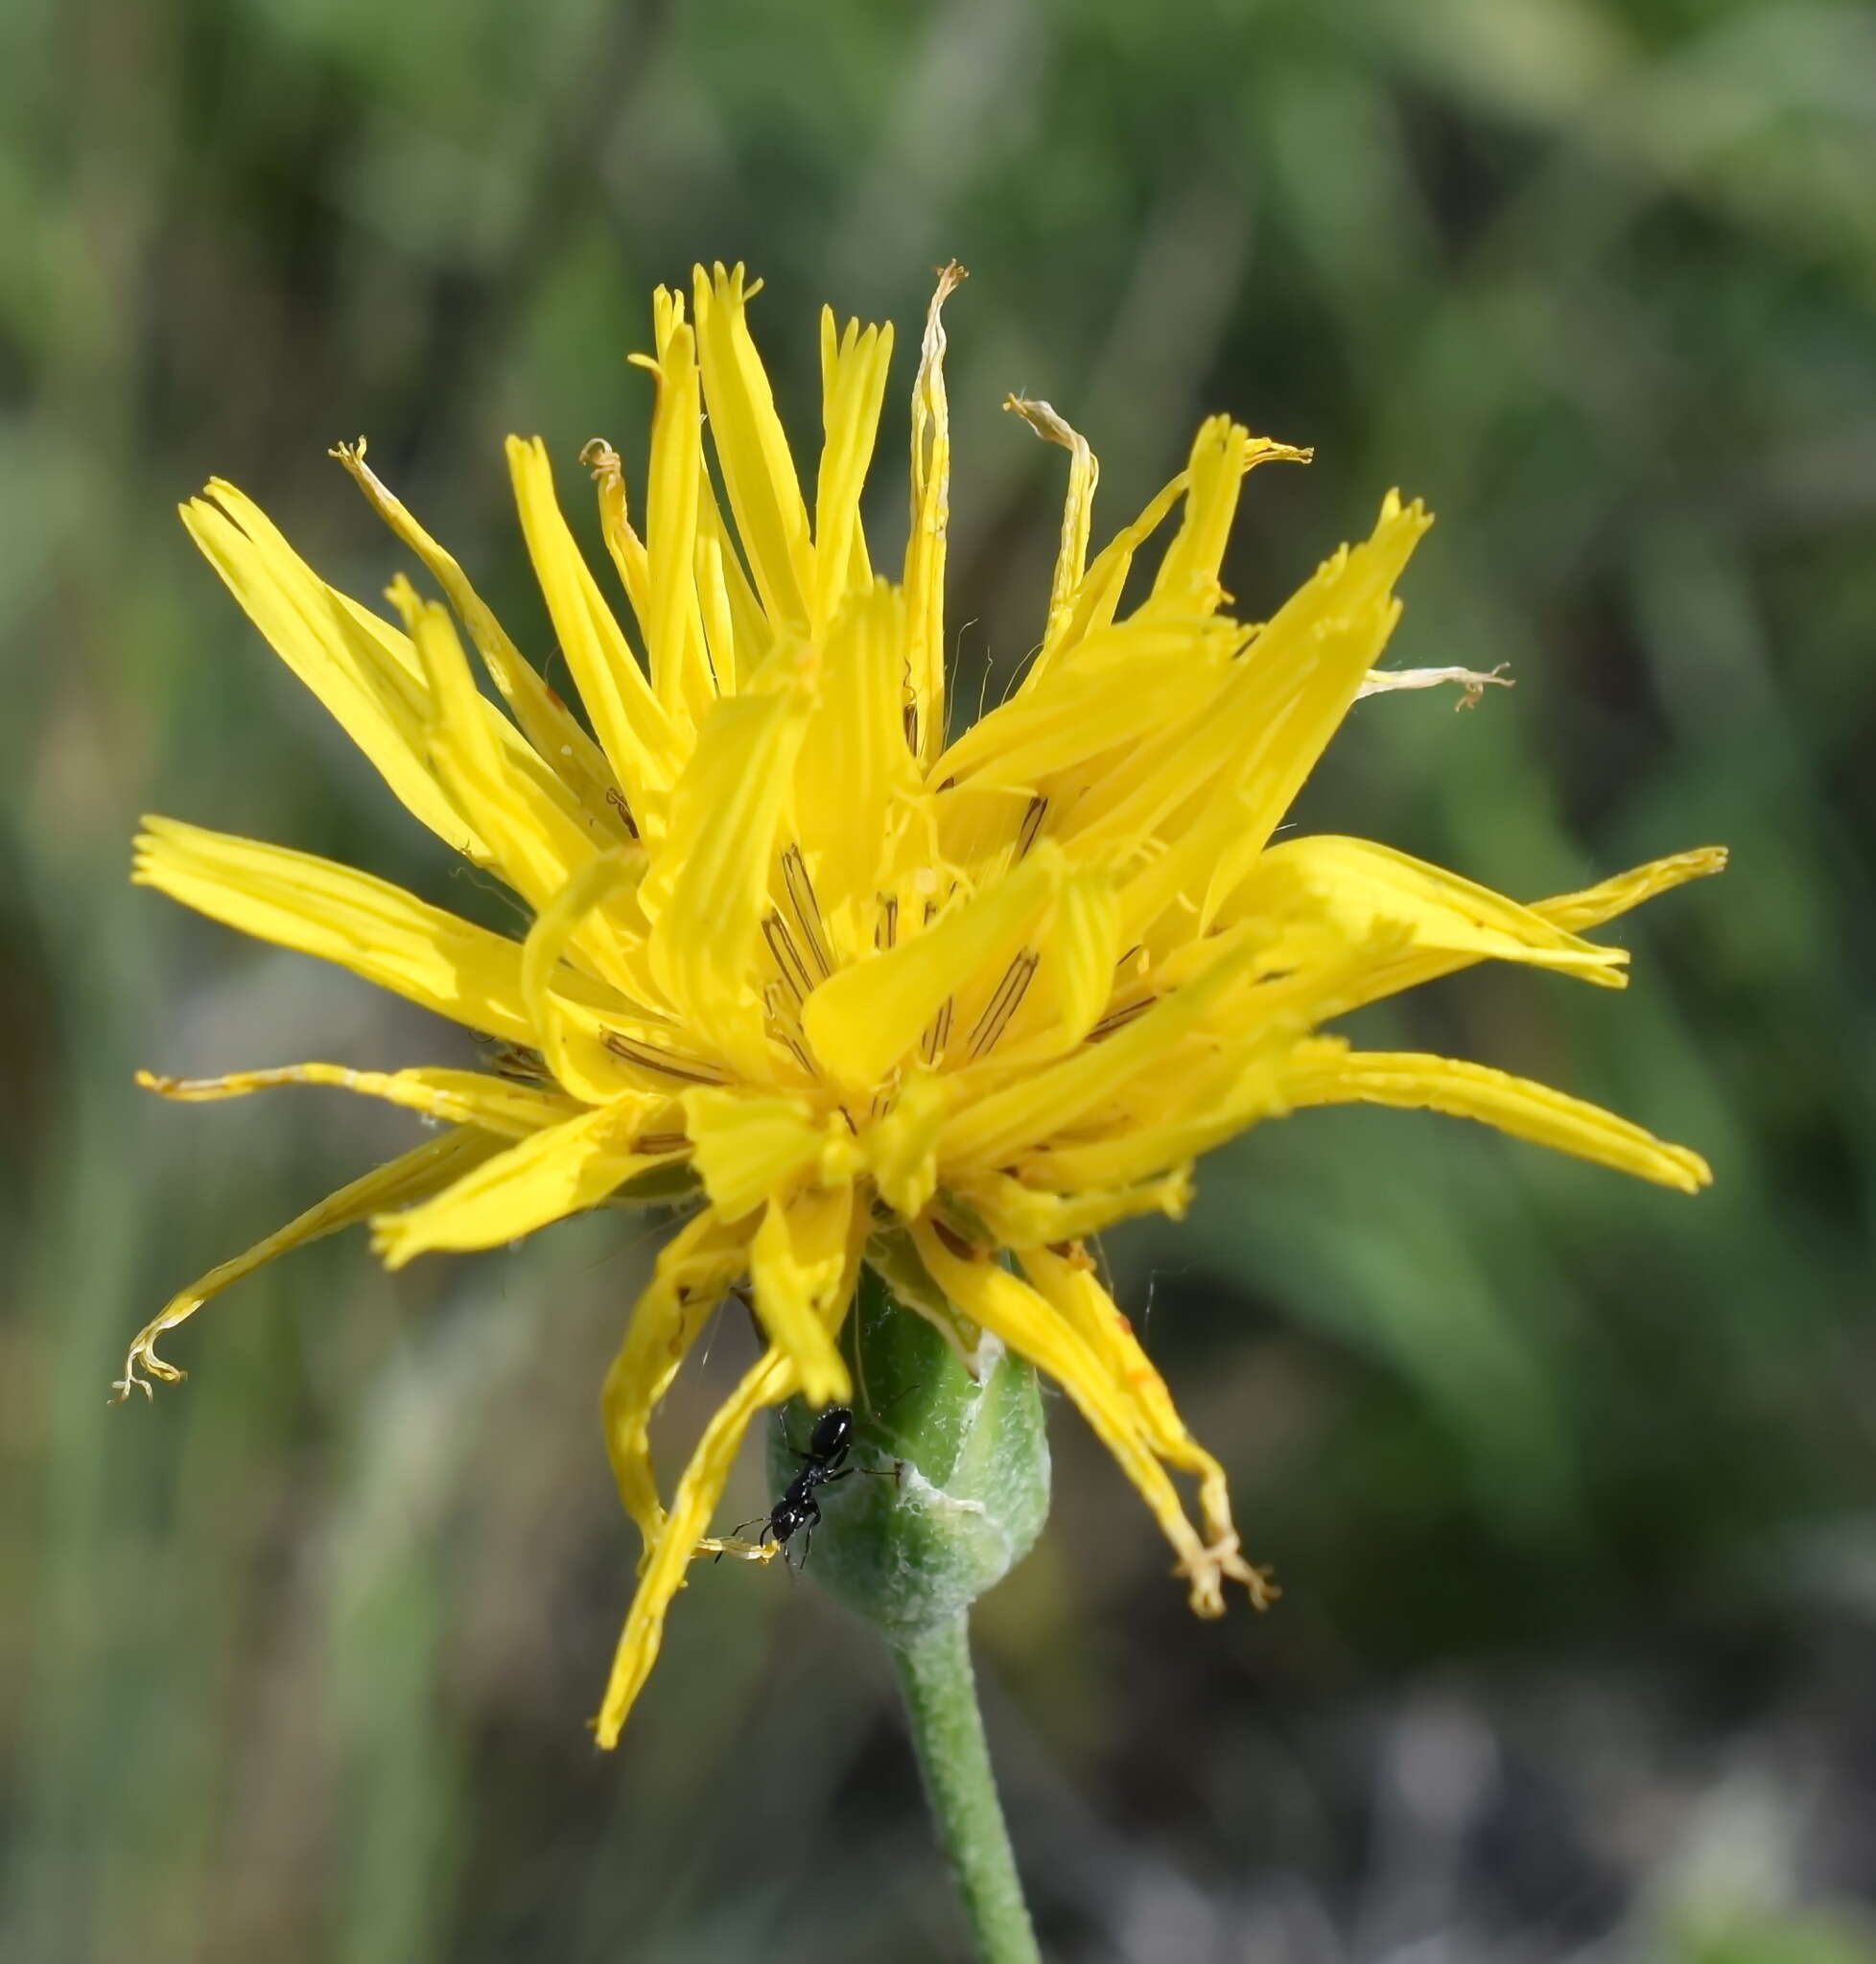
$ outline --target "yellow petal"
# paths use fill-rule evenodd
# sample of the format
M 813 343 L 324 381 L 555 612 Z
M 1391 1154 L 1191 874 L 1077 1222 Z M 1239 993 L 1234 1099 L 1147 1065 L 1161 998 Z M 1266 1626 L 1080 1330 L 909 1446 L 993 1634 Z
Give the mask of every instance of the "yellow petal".
M 923 794 L 908 809 L 888 844 L 882 891 L 896 894 L 901 906 L 895 943 L 907 939 L 907 924 L 931 920 L 941 896 L 948 904 L 955 885 L 966 884 L 972 892 L 985 890 L 1025 855 L 1043 834 L 1051 802 L 1025 786 L 973 783 Z
M 729 537 L 698 443 L 696 449 L 694 582 L 705 640 L 710 693 L 735 693 L 739 673 L 753 669 L 767 653 L 774 638 Z M 597 479 L 603 535 L 643 632 L 650 639 L 653 609 L 647 548 L 629 524 L 622 466 L 613 446 L 595 438 L 581 454 Z M 658 345 L 663 349 L 684 318 L 681 296 L 662 287 L 654 292 L 654 320 Z M 701 706 L 687 681 L 686 699 L 692 702 L 692 723 L 701 720 Z M 694 336 L 690 362 L 694 378 Z
M 862 327 L 853 320 L 837 339 L 832 309 L 822 310 L 822 349 L 824 441 L 817 479 L 814 534 L 814 575 L 811 625 L 818 634 L 832 621 L 856 574 L 864 581 L 864 538 L 860 524 L 860 497 L 876 442 L 893 340 L 891 325 Z
M 1242 785 L 1216 791 L 1170 845 L 1158 852 L 1125 880 L 1118 894 L 1117 940 L 1127 948 L 1141 945 L 1170 910 L 1176 910 L 1164 933 L 1174 939 L 1197 932 L 1202 907 L 1221 859 L 1243 834 L 1251 817 L 1252 800 Z
M 1728 855 L 1724 848 L 1705 848 L 1673 855 L 1638 867 L 1585 890 L 1532 903 L 1529 911 L 1560 930 L 1573 931 L 1594 927 L 1688 881 L 1723 872 Z M 1339 1015 L 1470 966 L 1475 956 L 1415 948 L 1355 979 L 1324 1015 Z
M 1361 939 L 1353 940 L 1313 912 L 1306 898 L 1290 920 L 1253 917 L 1231 927 L 1174 946 L 1152 965 L 1146 983 L 1155 991 L 1179 986 L 1231 951 L 1242 948 L 1248 956 L 1233 989 L 1226 994 L 1206 1026 L 1208 1034 L 1231 1041 L 1262 1044 L 1276 1029 L 1295 1037 L 1330 1015 L 1361 977 L 1395 959 L 1410 945 L 1411 929 L 1400 921 L 1376 920 Z M 1114 1014 L 1134 1011 L 1121 989 Z
M 599 1746 L 612 1748 L 661 1648 L 665 1619 L 722 1493 L 748 1425 L 764 1407 L 785 1401 L 797 1389 L 792 1365 L 772 1349 L 744 1375 L 737 1390 L 711 1419 L 677 1487 L 670 1509 L 647 1554 L 616 1652 L 607 1688 L 594 1727 Z
M 408 580 L 399 575 L 387 595 L 403 616 L 430 683 L 432 707 L 427 748 L 440 780 L 486 841 L 495 870 L 536 910 L 547 903 L 616 831 L 598 835 L 570 790 L 536 761 L 531 767 L 499 742 L 486 717 L 491 707 L 479 691 L 449 616 L 439 604 L 421 602 Z M 605 922 L 581 924 L 593 956 L 603 965 L 616 955 L 618 938 Z
M 1062 646 L 1068 648 L 1110 623 L 1126 585 L 1136 552 L 1167 520 L 1167 514 L 1190 487 L 1191 472 L 1186 468 L 1151 499 L 1137 519 L 1109 539 L 1076 591 Z M 1273 460 L 1307 464 L 1311 453 L 1265 436 L 1242 436 L 1237 464 L 1240 476 Z M 1183 546 L 1180 557 L 1190 571 L 1190 547 Z M 1179 581 L 1179 561 L 1170 581 Z M 1223 507 L 1214 503 L 1214 515 Z M 1162 567 L 1160 577 L 1169 577 Z
M 1058 652 L 1065 652 L 1113 623 L 1137 551 L 1160 526 L 1173 507 L 1187 492 L 1191 473 L 1183 470 L 1151 500 L 1136 520 L 1116 533 L 1080 578 L 1060 638 L 1050 642 L 1050 661 L 1034 664 L 1018 689 L 1020 693 L 1038 683 Z M 1239 462 L 1242 473 L 1270 460 L 1310 461 L 1311 452 L 1264 438 L 1244 438 Z
M 761 1005 L 751 981 L 762 921 L 768 910 L 768 870 L 789 797 L 791 776 L 808 719 L 809 678 L 798 684 L 722 699 L 715 705 L 671 800 L 669 830 L 642 892 L 642 903 L 654 918 L 647 949 L 651 971 L 664 994 L 688 1023 L 742 1075 L 760 1080 L 770 1075 Z
M 1203 819 L 1215 787 L 1236 786 L 1247 801 L 1247 824 L 1227 871 L 1242 871 L 1260 851 L 1345 714 L 1358 686 L 1391 632 L 1399 611 L 1390 590 L 1431 520 L 1418 504 L 1405 507 L 1390 493 L 1370 541 L 1336 553 L 1277 614 L 1235 663 L 1213 701 L 1186 722 L 1174 724 L 1083 798 L 1065 835 L 1079 856 L 1125 846 L 1161 830 L 1176 812 L 1192 824 Z
M 920 762 L 929 762 L 943 747 L 945 735 L 944 587 L 950 491 L 950 429 L 943 362 L 947 344 L 942 319 L 943 303 L 967 275 L 954 261 L 942 270 L 926 316 L 912 405 L 911 516 L 903 578 L 907 609 L 906 646 L 912 721 L 911 747 Z
M 645 545 L 629 520 L 622 460 L 606 439 L 595 437 L 582 448 L 579 458 L 593 476 L 597 491 L 602 536 L 642 634 L 645 633 L 651 611 L 648 562 Z
M 1116 1113 L 1100 1137 L 1078 1136 L 1065 1143 L 1050 1143 L 1022 1157 L 1020 1166 L 1025 1181 L 1065 1193 L 1133 1192 L 1155 1176 L 1186 1163 L 1262 1119 L 1284 1114 L 1289 1109 L 1278 1061 L 1287 1040 L 1278 1039 L 1269 1048 L 1221 1049 L 1207 1060 L 1185 1062 L 1172 1077 L 1176 1084 L 1153 1112 L 1128 1111 Z
M 948 1107 L 946 1079 L 930 1069 L 913 1068 L 904 1074 L 887 1111 L 862 1131 L 860 1145 L 879 1197 L 907 1221 L 921 1214 L 936 1189 L 938 1170 L 936 1147 Z
M 424 749 L 426 690 L 411 655 L 400 661 L 368 634 L 236 487 L 216 479 L 208 488 L 215 501 L 197 499 L 179 508 L 186 529 L 258 629 L 295 675 L 315 693 L 413 816 L 452 846 L 484 864 L 488 855 L 480 836 L 435 780 Z
M 1119 1131 L 1192 1140 L 1156 1159 L 1136 1162 L 1141 1171 L 1189 1157 L 1229 1134 L 1210 1130 L 1209 1118 L 1247 1100 L 1251 1115 L 1261 1115 L 1264 1094 L 1257 1087 L 1256 1067 L 1286 1052 L 1339 1006 L 1355 980 L 1387 962 L 1406 943 L 1407 931 L 1396 924 L 1381 924 L 1368 941 L 1351 945 L 1323 925 L 1296 922 L 1278 931 L 1255 919 L 1212 937 L 1179 945 L 1143 977 L 1138 994 L 1130 981 L 1092 1034 L 1103 1044 L 1197 980 L 1213 977 L 1216 991 L 1191 1023 L 1167 1025 L 1173 1036 L 1161 1070 L 1134 1076 L 1119 1096 L 1107 1100 L 1095 1115 L 1073 1126 L 1077 1145 L 1098 1129 L 1112 1137 Z
M 1033 1066 L 1078 1047 L 1101 1018 L 1113 995 L 1120 946 L 1119 895 L 1106 868 L 1076 869 L 1064 876 L 1047 934 L 1042 942 L 1038 980 L 1008 1022 L 1008 1032 L 996 1048 L 1004 1066 Z M 973 1049 L 975 1056 L 990 1055 L 990 1043 Z
M 1310 453 L 1250 433 L 1220 415 L 1205 422 L 1196 436 L 1185 475 L 1185 508 L 1179 531 L 1161 562 L 1145 612 L 1208 613 L 1224 597 L 1218 579 L 1244 476 L 1260 463 L 1277 459 L 1308 461 Z
M 816 886 L 830 908 L 857 897 L 870 901 L 878 884 L 894 802 L 916 796 L 919 783 L 903 741 L 902 717 L 904 606 L 899 591 L 882 582 L 849 600 L 830 631 L 815 712 L 809 722 L 796 767 L 794 803 L 798 834 L 814 866 Z
M 1414 947 L 1516 961 L 1575 972 L 1583 980 L 1620 987 L 1627 951 L 1583 941 L 1532 910 L 1470 880 L 1375 842 L 1320 834 L 1283 842 L 1265 850 L 1221 919 L 1238 919 L 1255 913 L 1267 894 L 1281 902 L 1291 882 L 1299 883 L 1350 941 L 1366 939 L 1379 922 L 1398 922 L 1411 928 Z
M 1663 893 L 1691 880 L 1715 875 L 1726 869 L 1728 855 L 1725 848 L 1708 846 L 1646 863 L 1590 888 L 1535 903 L 1533 910 L 1561 928 L 1573 930 L 1599 925 Z
M 737 1089 L 695 1088 L 682 1093 L 693 1163 L 719 1218 L 733 1224 L 809 1172 L 832 1182 L 846 1180 L 858 1163 L 858 1153 L 842 1127 L 836 1132 L 804 1098 Z
M 338 446 L 330 453 L 348 472 L 379 516 L 429 570 L 461 620 L 489 674 L 535 753 L 572 789 L 587 816 L 608 831 L 623 836 L 623 828 L 608 794 L 614 794 L 612 772 L 598 745 L 518 649 L 464 574 L 459 563 L 432 537 L 366 464 L 364 438 Z
M 112 1387 L 119 1403 L 135 1388 L 150 1395 L 151 1379 L 177 1383 L 186 1373 L 155 1354 L 155 1340 L 187 1320 L 206 1301 L 283 1253 L 363 1219 L 381 1207 L 421 1199 L 448 1184 L 499 1150 L 502 1140 L 491 1134 L 465 1129 L 427 1142 L 334 1193 L 241 1255 L 218 1266 L 170 1300 L 160 1315 L 139 1332 L 127 1356 L 124 1377 Z
M 1048 402 L 1010 395 L 1005 398 L 1003 408 L 1020 415 L 1043 439 L 1070 451 L 1068 483 L 1043 643 L 1026 679 L 1033 684 L 1039 671 L 1049 664 L 1067 637 L 1072 614 L 1074 598 L 1084 577 L 1090 531 L 1092 501 L 1098 480 L 1098 462 L 1087 441 L 1062 418 Z
M 786 1202 L 770 1199 L 750 1252 L 751 1279 L 757 1313 L 775 1349 L 793 1360 L 804 1398 L 813 1406 L 847 1402 L 851 1396 L 850 1374 L 832 1335 L 844 1317 L 844 1304 L 835 1298 L 849 1280 L 848 1254 L 856 1198 L 851 1183 L 808 1190 Z
M 422 901 L 388 883 L 326 859 L 157 817 L 145 817 L 131 877 L 243 932 L 340 965 L 379 986 L 478 1030 L 530 1045 L 534 1039 L 520 984 L 521 947 Z
M 639 1101 L 625 1099 L 536 1133 L 484 1163 L 434 1198 L 406 1211 L 381 1213 L 373 1218 L 374 1247 L 389 1269 L 397 1270 L 421 1253 L 435 1251 L 475 1251 L 501 1246 L 601 1202 L 625 1181 L 678 1156 L 672 1152 L 637 1153 L 632 1142 L 644 1111 Z
M 742 1379 L 737 1391 L 710 1421 L 676 1489 L 669 1515 L 661 1520 L 642 1564 L 639 1585 L 622 1632 L 596 1729 L 600 1745 L 611 1747 L 659 1651 L 666 1614 L 707 1529 L 749 1423 L 763 1407 L 784 1401 L 800 1388 L 792 1361 L 771 1348 Z M 856 1277 L 863 1215 L 856 1208 L 842 1279 L 821 1305 L 832 1336 L 844 1313 Z
M 806 507 L 767 378 L 748 329 L 745 307 L 756 287 L 746 285 L 741 266 L 728 271 L 719 264 L 711 274 L 699 266 L 693 275 L 693 308 L 702 378 L 714 443 L 736 524 L 764 611 L 776 629 L 807 630 L 813 568 Z
M 1547 1087 L 1479 1064 L 1422 1054 L 1350 1051 L 1327 1040 L 1301 1046 L 1283 1077 L 1285 1093 L 1295 1107 L 1357 1102 L 1431 1111 L 1475 1119 L 1516 1136 L 1692 1194 L 1710 1183 L 1711 1172 L 1698 1153 L 1661 1141 L 1630 1121 Z
M 1242 458 L 1249 433 L 1226 416 L 1213 416 L 1201 426 L 1188 459 L 1185 507 L 1180 530 L 1166 551 L 1153 585 L 1150 606 L 1208 614 L 1222 597 L 1218 575 L 1237 503 L 1242 476 Z
M 500 1137 L 518 1139 L 579 1114 L 580 1106 L 555 1093 L 481 1073 L 436 1067 L 413 1067 L 387 1074 L 319 1062 L 187 1080 L 139 1070 L 136 1084 L 172 1101 L 188 1103 L 219 1101 L 288 1085 L 331 1087 L 380 1099 L 453 1125 L 472 1127 Z
M 647 493 L 646 578 L 648 616 L 645 623 L 652 687 L 673 721 L 694 731 L 718 691 L 707 661 L 695 573 L 700 497 L 703 476 L 701 394 L 693 333 L 683 320 L 681 296 L 669 295 L 660 312 L 657 361 L 649 365 L 657 378 L 658 395 L 653 418 Z
M 732 1228 L 707 1208 L 685 1225 L 659 1252 L 651 1280 L 641 1295 L 603 1384 L 601 1406 L 607 1447 L 622 1501 L 649 1550 L 665 1521 L 649 1455 L 648 1423 L 709 1316 L 748 1267 L 748 1247 L 757 1217 Z
M 567 978 L 560 966 L 571 943 L 589 914 L 611 900 L 634 889 L 644 871 L 644 853 L 637 849 L 617 849 L 592 858 L 544 905 L 528 933 L 523 951 L 520 981 L 528 1015 L 547 1063 L 560 1085 L 589 1104 L 604 1104 L 620 1096 L 636 1080 L 621 1068 L 621 1060 L 594 1034 L 589 1017 L 576 1016 L 572 1004 L 554 986 Z
M 700 488 L 698 554 L 698 586 L 705 607 L 706 631 L 719 693 L 734 693 L 769 655 L 778 636 L 748 578 L 706 473 Z
M 1265 1586 L 1261 1576 L 1245 1562 L 1234 1545 L 1208 1547 L 1191 1526 L 1170 1480 L 1145 1440 L 1149 1427 L 1134 1387 L 1115 1380 L 1078 1334 L 1034 1289 L 992 1260 L 958 1255 L 936 1228 L 926 1223 L 912 1229 L 918 1251 L 935 1282 L 964 1314 L 1056 1381 L 1075 1405 L 1142 1496 L 1177 1555 L 1179 1571 L 1189 1580 L 1194 1612 L 1209 1617 L 1223 1613 L 1223 1579 L 1240 1579 L 1261 1602 Z
M 956 783 L 1034 787 L 1044 779 L 1138 740 L 1143 725 L 1142 703 L 1150 700 L 1152 728 L 1161 728 L 1195 713 L 1214 698 L 1244 631 L 1228 622 L 1203 629 L 1189 622 L 1125 622 L 1087 638 L 1042 681 L 983 716 L 948 748 L 929 773 L 934 785 Z
M 1070 649 L 1090 634 L 1113 623 L 1137 551 L 1161 525 L 1186 490 L 1188 476 L 1184 470 L 1162 487 L 1131 524 L 1119 530 L 1096 557 L 1080 582 L 1059 649 Z
M 707 663 L 716 693 L 736 693 L 739 671 L 739 652 L 722 544 L 714 536 L 699 536 L 693 554 L 693 575 Z
M 1184 1218 L 1192 1188 L 1190 1164 L 1131 1185 L 1061 1192 L 1047 1191 L 1008 1175 L 996 1173 L 962 1179 L 950 1191 L 962 1201 L 1005 1248 L 1020 1251 L 1081 1239 L 1127 1218 L 1157 1211 L 1176 1220 Z
M 1078 1247 L 1065 1251 L 1032 1248 L 1021 1256 L 1024 1274 L 1104 1364 L 1116 1383 L 1130 1390 L 1153 1447 L 1161 1459 L 1199 1479 L 1200 1512 L 1209 1543 L 1235 1548 L 1238 1544 L 1223 1466 L 1187 1431 L 1161 1376 L 1143 1351 L 1127 1320 L 1100 1283 L 1087 1253 Z
M 506 450 L 521 522 L 529 553 L 560 645 L 639 832 L 654 837 L 662 823 L 664 800 L 685 746 L 632 654 L 617 620 L 603 598 L 559 508 L 544 443 L 509 437 Z
M 1010 876 L 957 905 L 925 930 L 832 976 L 809 995 L 803 1010 L 803 1027 L 820 1062 L 836 1081 L 854 1090 L 872 1087 L 915 1045 L 948 997 L 986 971 L 999 972 L 1047 910 L 1063 877 L 1059 854 L 1039 853 Z
M 947 1123 L 941 1139 L 940 1165 L 991 1168 L 1002 1167 L 1019 1149 L 1084 1119 L 1143 1071 L 1165 1060 L 1175 1042 L 1204 1022 L 1224 992 L 1239 978 L 1257 951 L 1247 947 L 1230 950 L 1208 969 L 1103 1040 L 1002 1089 L 965 1104 Z

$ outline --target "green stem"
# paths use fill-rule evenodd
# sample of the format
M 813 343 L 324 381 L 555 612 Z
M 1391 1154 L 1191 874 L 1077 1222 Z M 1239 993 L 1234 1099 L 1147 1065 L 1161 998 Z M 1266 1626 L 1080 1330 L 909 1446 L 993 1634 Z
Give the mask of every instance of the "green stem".
M 969 1649 L 967 1617 L 961 1613 L 892 1647 L 928 1802 L 969 1920 L 982 1964 L 1041 1964 L 1041 1956 L 1026 1907 L 988 1754 Z

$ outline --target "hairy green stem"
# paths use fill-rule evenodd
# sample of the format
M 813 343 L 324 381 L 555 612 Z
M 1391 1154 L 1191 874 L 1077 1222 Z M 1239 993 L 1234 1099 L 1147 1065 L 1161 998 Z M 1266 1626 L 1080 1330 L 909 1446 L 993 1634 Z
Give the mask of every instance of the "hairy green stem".
M 927 1799 L 983 1964 L 1041 1964 L 1041 1957 L 1025 1903 L 988 1754 L 969 1648 L 967 1617 L 963 1612 L 892 1647 Z

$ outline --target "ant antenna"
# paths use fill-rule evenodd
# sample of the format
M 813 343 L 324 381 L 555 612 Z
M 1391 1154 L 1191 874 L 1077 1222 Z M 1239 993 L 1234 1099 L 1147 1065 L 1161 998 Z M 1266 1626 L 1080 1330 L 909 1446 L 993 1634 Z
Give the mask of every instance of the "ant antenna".
M 914 1392 L 923 1388 L 923 1379 L 901 1387 L 898 1392 L 881 1407 L 869 1409 L 868 1415 L 871 1422 L 878 1423 Z
M 866 1380 L 864 1329 L 857 1332 L 855 1347 L 855 1368 L 856 1388 L 857 1394 L 856 1402 L 871 1415 L 873 1409 L 870 1389 Z

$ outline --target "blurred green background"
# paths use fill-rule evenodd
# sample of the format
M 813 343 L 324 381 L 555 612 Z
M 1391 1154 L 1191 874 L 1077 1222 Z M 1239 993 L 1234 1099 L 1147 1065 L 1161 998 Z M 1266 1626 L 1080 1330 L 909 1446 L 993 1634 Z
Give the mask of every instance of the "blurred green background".
M 959 1948 L 878 1648 L 805 1583 L 731 1564 L 696 1572 L 651 1688 L 615 1758 L 587 1738 L 636 1552 L 605 1471 L 594 1399 L 652 1231 L 604 1217 L 506 1254 L 383 1276 L 354 1235 L 261 1275 L 172 1343 L 190 1385 L 107 1412 L 125 1342 L 172 1290 L 409 1137 L 397 1115 L 325 1092 L 176 1111 L 132 1089 L 134 1065 L 189 1073 L 324 1056 L 370 1066 L 458 1057 L 454 1036 L 347 979 L 244 942 L 125 883 L 129 833 L 145 807 L 353 859 L 442 900 L 480 905 L 228 602 L 170 512 L 212 472 L 251 490 L 327 575 L 369 597 L 405 560 L 323 453 L 363 429 L 375 461 L 539 654 L 548 637 L 507 503 L 502 435 L 542 432 L 569 485 L 583 439 L 612 436 L 642 482 L 649 286 L 742 256 L 769 281 L 756 318 L 791 427 L 815 441 L 818 304 L 901 324 L 875 510 L 898 537 L 908 350 L 938 261 L 973 269 L 950 310 L 956 458 L 950 617 L 961 668 L 997 686 L 1039 633 L 1063 464 L 997 407 L 1006 388 L 1051 398 L 1101 454 L 1100 533 L 1169 476 L 1208 409 L 1319 448 L 1316 466 L 1253 479 L 1227 577 L 1255 619 L 1400 482 L 1442 515 L 1411 572 L 1395 662 L 1513 664 L 1518 685 L 1464 717 L 1431 695 L 1365 704 L 1305 795 L 1304 824 L 1374 834 L 1523 895 L 1563 890 L 1660 852 L 1727 840 L 1735 869 L 1618 924 L 1636 960 L 1626 998 L 1524 971 L 1453 979 L 1369 1026 L 1552 1079 L 1709 1153 L 1718 1185 L 1694 1203 L 1424 1115 L 1328 1112 L 1264 1129 L 1208 1162 L 1191 1222 L 1110 1236 L 1116 1279 L 1193 1421 L 1232 1466 L 1248 1536 L 1287 1588 L 1272 1615 L 1194 1624 L 1132 1491 L 1059 1409 L 1057 1507 L 1042 1549 L 981 1611 L 991 1725 L 1051 1954 L 1096 1961 L 1838 1964 L 1876 1953 L 1876 1555 L 1871 755 L 1876 705 L 1876 22 L 1864 6 L 1679 0 L 1135 1 L 12 0 L 0 12 L 0 1284 L 1 1955 L 23 1962 L 947 1959 Z M 727 1321 L 675 1424 L 693 1425 L 744 1342 Z M 731 1497 L 739 1517 L 765 1504 L 753 1450 Z

